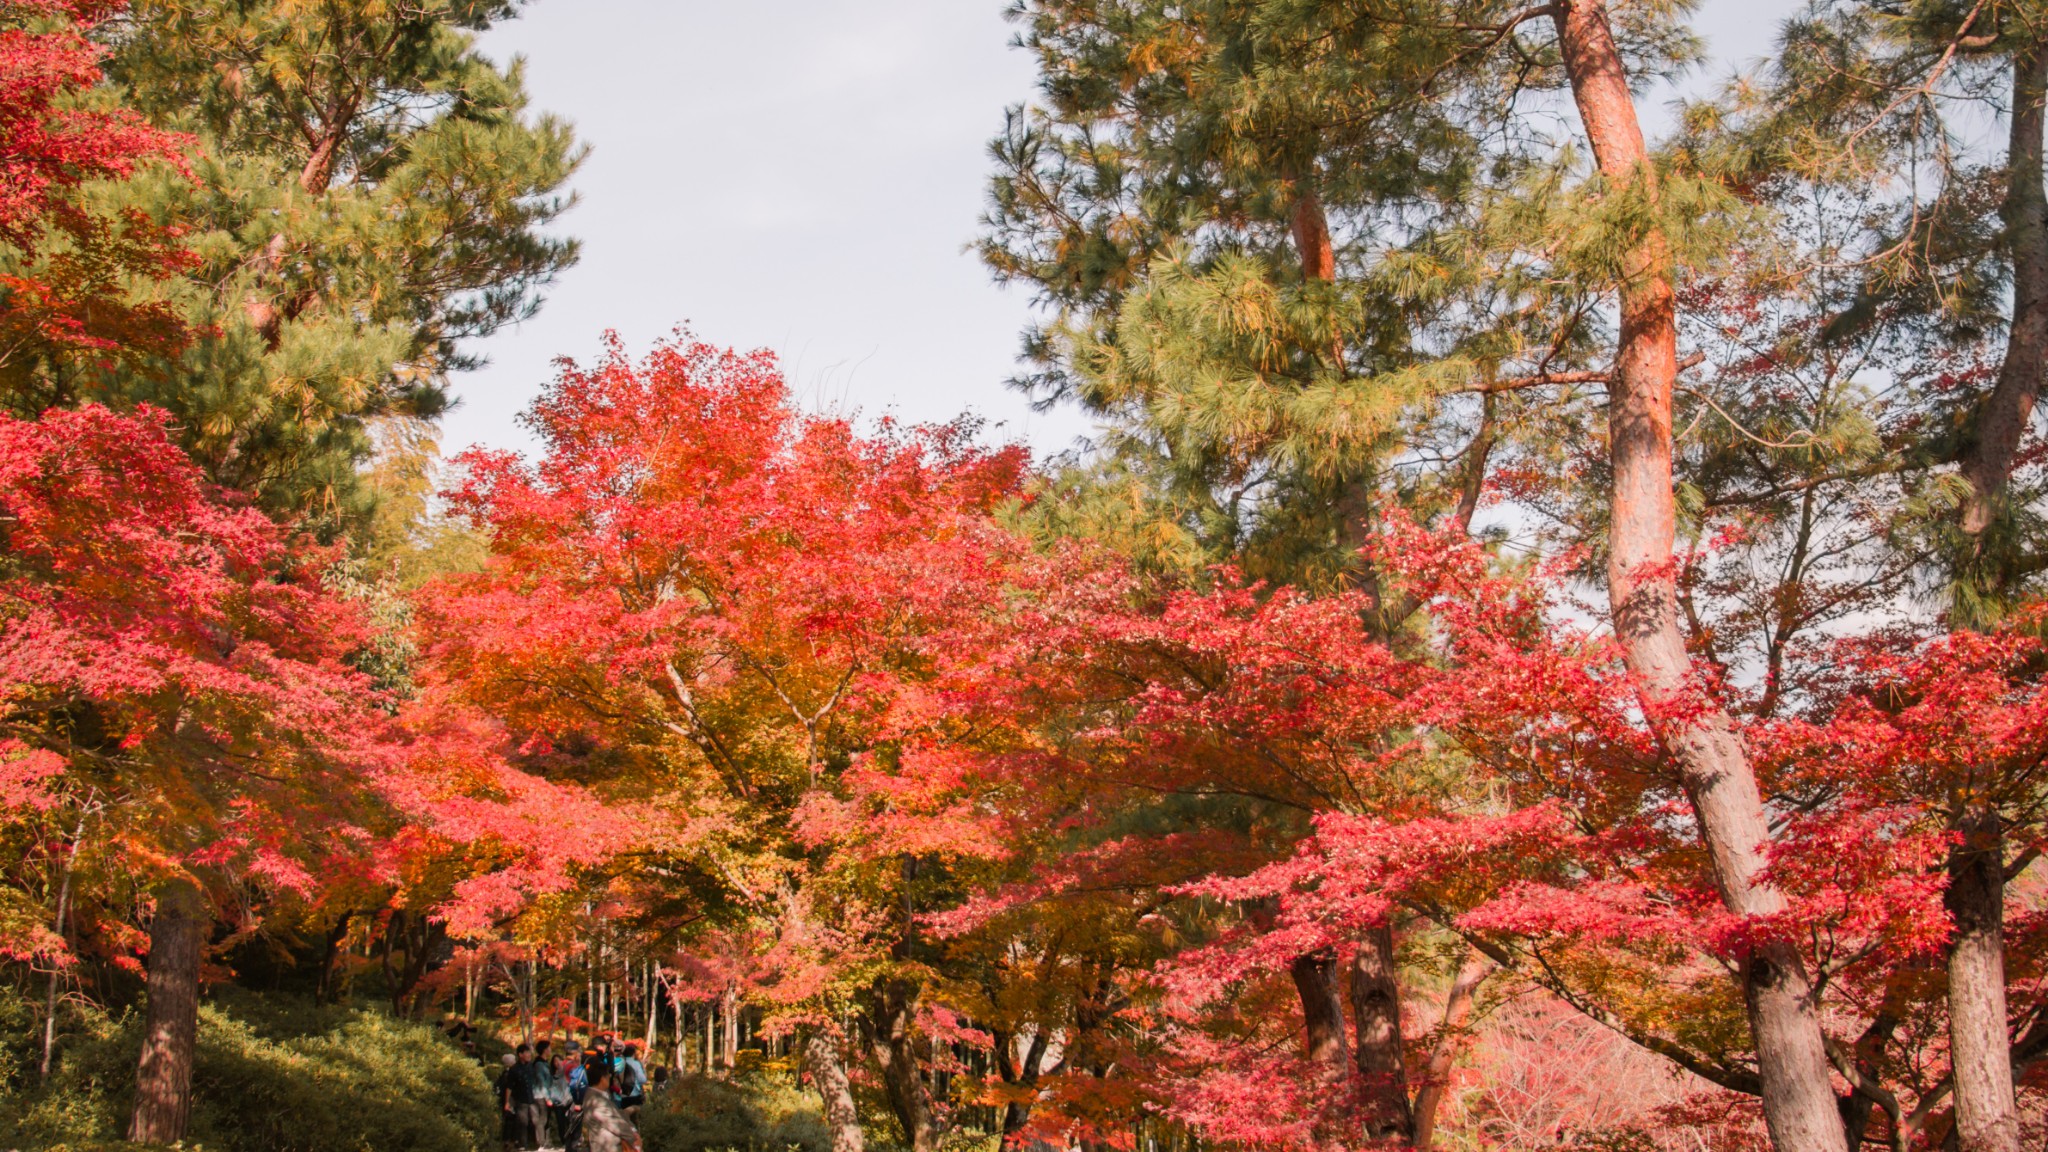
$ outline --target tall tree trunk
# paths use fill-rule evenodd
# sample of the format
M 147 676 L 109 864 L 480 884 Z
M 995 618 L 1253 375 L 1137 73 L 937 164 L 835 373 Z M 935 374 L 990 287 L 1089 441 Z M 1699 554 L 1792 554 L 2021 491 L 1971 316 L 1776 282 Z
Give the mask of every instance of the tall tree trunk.
M 721 1068 L 729 1073 L 734 1068 L 739 1041 L 739 1006 L 736 986 L 729 984 L 724 991 L 720 1004 L 720 1015 L 723 1026 Z
M 646 965 L 645 995 L 646 1027 L 644 1050 L 652 1060 L 659 1038 L 659 998 L 657 994 L 660 979 L 661 965 L 649 960 Z
M 1492 960 L 1474 951 L 1467 957 L 1447 994 L 1437 1042 L 1427 1062 L 1424 1078 L 1415 1095 L 1413 1145 L 1420 1152 L 1427 1152 L 1433 1141 L 1436 1115 L 1447 1092 L 1450 1075 L 1458 1052 L 1463 1045 L 1478 989 L 1496 967 Z
M 1364 1129 L 1367 1140 L 1409 1142 L 1414 1136 L 1414 1120 L 1409 1101 L 1395 951 L 1391 925 L 1383 924 L 1366 932 L 1360 939 L 1350 974 L 1350 995 L 1356 1032 L 1356 1061 L 1364 1112 Z
M 1976 414 L 1960 470 L 1970 489 L 1960 521 L 1966 534 L 1979 538 L 1996 516 L 2038 397 L 2048 356 L 2048 187 L 2044 187 L 2044 124 L 2048 116 L 2048 38 L 2014 56 L 2007 187 L 2003 208 L 2013 280 L 2013 314 L 2000 374 L 1992 392 Z
M 195 1057 L 199 975 L 207 922 L 205 903 L 196 884 L 185 878 L 160 883 L 156 891 L 157 908 L 151 925 L 144 1038 L 138 1068 L 136 1099 L 129 1129 L 129 1140 L 140 1143 L 171 1144 L 184 1138 L 191 1111 L 191 1083 Z
M 679 999 L 671 1000 L 675 1021 L 673 1056 L 672 1063 L 677 1075 L 683 1074 L 690 1067 L 687 1058 L 687 1045 L 690 1032 L 686 1005 Z
M 522 1043 L 531 1044 L 535 1038 L 535 987 L 536 981 L 535 960 L 530 959 L 513 963 L 515 991 L 518 998 L 518 1014 Z
M 1945 905 L 1955 925 L 1948 958 L 1949 1029 L 1958 1145 L 1962 1152 L 2019 1152 L 2020 1137 L 2011 1064 L 2003 954 L 2004 840 L 1999 816 L 1991 806 L 1972 803 L 1956 822 L 1964 840 L 1950 851 Z
M 820 1096 L 825 1124 L 830 1136 L 832 1152 L 863 1152 L 864 1140 L 857 1109 L 839 1043 L 825 1026 L 815 1026 L 805 1030 L 802 1039 L 803 1064 Z
M 1759 877 L 1769 833 L 1754 770 L 1726 712 L 1701 700 L 1679 620 L 1674 558 L 1675 520 L 1672 462 L 1672 398 L 1678 372 L 1672 259 L 1664 236 L 1652 230 L 1625 260 L 1618 348 L 1610 379 L 1609 435 L 1613 477 L 1609 577 L 1614 628 L 1662 743 L 1674 755 L 1703 833 L 1717 889 L 1726 907 L 1744 917 L 1764 918 L 1784 909 L 1783 894 Z M 1777 1152 L 1842 1152 L 1846 1138 L 1832 1089 L 1825 1042 L 1809 976 L 1790 941 L 1766 939 L 1737 960 L 1758 1063 L 1766 1123 Z M 1552 9 L 1564 62 L 1584 128 L 1611 195 L 1656 194 L 1656 180 L 1603 0 L 1564 0 Z
M 880 1071 L 886 1096 L 904 1131 L 906 1142 L 913 1152 L 935 1152 L 941 1135 L 929 1090 L 925 1085 L 915 1052 L 912 1028 L 918 993 L 913 982 L 900 978 L 878 979 L 871 992 L 866 1021 L 870 1049 Z
M 47 1082 L 51 1070 L 55 1045 L 57 1012 L 60 1002 L 60 986 L 64 971 L 62 967 L 53 963 L 47 989 L 39 1065 L 39 1083 Z M 59 942 L 67 940 L 70 898 L 76 862 L 85 828 L 86 816 L 82 811 L 66 854 L 61 876 L 53 932 Z

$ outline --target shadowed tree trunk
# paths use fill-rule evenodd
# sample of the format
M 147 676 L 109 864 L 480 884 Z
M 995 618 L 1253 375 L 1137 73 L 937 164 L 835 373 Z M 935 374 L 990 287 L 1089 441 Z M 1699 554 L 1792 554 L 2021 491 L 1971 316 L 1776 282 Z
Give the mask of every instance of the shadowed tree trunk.
M 1769 838 L 1762 799 L 1752 766 L 1728 715 L 1711 701 L 1701 701 L 1679 618 L 1674 557 L 1676 519 L 1672 465 L 1672 400 L 1678 370 L 1672 257 L 1665 236 L 1652 227 L 1624 257 L 1618 346 L 1609 381 L 1609 429 L 1613 484 L 1608 575 L 1614 630 L 1663 744 L 1676 761 L 1706 843 L 1716 887 L 1726 907 L 1743 917 L 1768 917 L 1784 908 L 1782 894 L 1760 877 Z M 1766 1123 L 1777 1152 L 1842 1152 L 1846 1138 L 1830 1079 L 1828 1058 L 1810 978 L 1790 941 L 1764 940 L 1739 959 L 1739 975 L 1759 1066 Z M 1610 195 L 1657 196 L 1656 173 L 1647 153 L 1627 77 L 1602 0 L 1566 0 L 1550 7 L 1577 110 Z
M 1998 813 L 1987 805 L 1971 804 L 1957 824 L 1965 839 L 1950 850 L 1945 905 L 1955 925 L 1948 958 L 1948 1002 L 1958 1148 L 1963 1152 L 2019 1152 L 2021 1145 L 2012 1071 L 2003 956 L 2004 840 Z
M 341 944 L 346 938 L 354 912 L 343 912 L 323 937 L 320 967 L 315 987 L 315 1003 L 323 1005 L 331 1003 L 336 999 L 338 980 L 336 968 L 341 952 Z
M 1338 977 L 1339 960 L 1334 950 L 1327 949 L 1297 957 L 1291 962 L 1290 971 L 1304 1012 L 1306 1052 L 1310 1060 L 1322 1066 L 1333 1085 L 1341 1085 L 1346 1075 L 1347 1049 L 1344 1033 L 1344 1017 Z
M 1383 924 L 1361 935 L 1350 974 L 1350 995 L 1356 1033 L 1356 1062 L 1364 1111 L 1364 1129 L 1367 1140 L 1409 1142 L 1414 1136 L 1414 1120 L 1410 1105 L 1405 1069 L 1401 1011 L 1392 926 Z
M 890 1104 L 904 1130 L 906 1143 L 915 1152 L 932 1152 L 938 1147 L 940 1133 L 930 1094 L 922 1078 L 914 1049 L 912 1026 L 916 1003 L 916 988 L 910 981 L 895 978 L 878 980 L 873 988 L 867 1018 L 868 1041 Z
M 129 1140 L 140 1143 L 171 1144 L 184 1138 L 191 1111 L 191 1084 L 195 1054 L 199 971 L 207 923 L 206 907 L 198 887 L 187 878 L 161 883 L 156 892 L 157 905 L 150 932 L 151 942 L 147 968 L 147 1007 Z

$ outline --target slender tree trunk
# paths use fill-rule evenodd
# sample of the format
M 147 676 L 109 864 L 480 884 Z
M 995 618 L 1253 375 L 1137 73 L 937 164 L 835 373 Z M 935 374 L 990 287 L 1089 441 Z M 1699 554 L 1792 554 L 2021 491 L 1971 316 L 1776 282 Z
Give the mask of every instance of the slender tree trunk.
M 803 1064 L 820 1096 L 825 1124 L 830 1135 L 832 1152 L 864 1152 L 864 1140 L 857 1109 L 839 1043 L 825 1027 L 813 1027 L 805 1030 L 803 1037 Z
M 2000 373 L 1992 392 L 1978 411 L 1960 468 L 1970 490 L 1960 521 L 1970 537 L 1980 537 L 1995 518 L 2038 397 L 2048 356 L 2048 187 L 2044 187 L 2044 105 L 2048 105 L 2048 38 L 2017 54 L 2013 63 L 2012 98 L 2006 198 L 2002 207 L 2013 279 L 2013 314 Z
M 39 1082 L 47 1082 L 51 1070 L 56 1036 L 56 1020 L 59 1004 L 62 967 L 53 963 L 47 990 L 39 1066 Z M 85 826 L 85 815 L 81 814 L 70 845 L 67 850 L 61 876 L 54 925 L 55 936 L 61 942 L 66 939 L 73 876 Z
M 534 1041 L 536 997 L 536 963 L 532 958 L 514 965 L 519 977 L 515 981 L 515 991 L 519 998 L 519 1019 L 522 1041 L 529 1044 Z
M 723 1026 L 723 1041 L 722 1068 L 729 1072 L 735 1067 L 739 1033 L 739 1006 L 736 986 L 728 985 L 724 992 L 720 1008 Z
M 1676 760 L 1706 842 L 1715 882 L 1725 906 L 1740 916 L 1762 918 L 1783 910 L 1783 895 L 1760 877 L 1769 833 L 1753 767 L 1726 712 L 1702 700 L 1679 622 L 1674 556 L 1675 528 L 1671 419 L 1677 367 L 1673 269 L 1667 241 L 1653 230 L 1625 260 L 1618 348 L 1610 380 L 1609 434 L 1613 476 L 1609 577 L 1614 628 L 1660 738 Z M 1791 942 L 1766 939 L 1737 961 L 1758 1061 L 1766 1123 L 1777 1152 L 1841 1152 L 1845 1144 L 1812 984 Z M 1591 148 L 1613 195 L 1656 194 L 1655 177 L 1603 0 L 1565 0 L 1553 9 L 1564 63 Z
M 714 1001 L 706 1001 L 704 1012 L 704 1025 L 702 1055 L 703 1073 L 709 1077 L 715 1070 L 715 1024 L 716 1006 Z
M 1948 958 L 1949 1031 L 1954 1088 L 1957 1140 L 1961 1152 L 2019 1152 L 2020 1142 L 2008 1030 L 2002 923 L 2004 888 L 2004 840 L 1999 815 L 1989 805 L 1971 804 L 1956 824 L 1964 839 L 1950 851 L 1945 905 L 1955 925 Z
M 673 1067 L 677 1075 L 683 1074 L 689 1066 L 686 1059 L 689 1030 L 685 1004 L 678 998 L 671 998 L 670 1002 L 674 1015 L 674 1032 Z
M 1436 1117 L 1448 1089 L 1449 1079 L 1458 1051 L 1463 1047 L 1478 988 L 1496 968 L 1493 961 L 1475 951 L 1469 954 L 1448 992 L 1437 1042 L 1427 1062 L 1423 1080 L 1415 1092 L 1413 1145 L 1419 1152 L 1426 1152 L 1432 1144 Z
M 646 1020 L 645 1049 L 651 1059 L 657 1046 L 659 1035 L 659 1010 L 657 992 L 661 965 L 649 960 L 646 965 L 646 978 L 644 986 Z
M 137 1143 L 172 1144 L 184 1138 L 191 1111 L 190 1093 L 196 1046 L 199 973 L 207 924 L 205 904 L 196 884 L 184 878 L 159 884 L 147 969 L 147 1001 L 143 1045 L 138 1066 L 137 1092 L 128 1138 Z
M 1391 925 L 1384 923 L 1361 936 L 1350 973 L 1350 995 L 1356 1032 L 1356 1061 L 1364 1110 L 1365 1134 L 1369 1141 L 1411 1142 L 1415 1128 L 1409 1100 L 1404 1058 L 1404 1042 L 1395 951 Z

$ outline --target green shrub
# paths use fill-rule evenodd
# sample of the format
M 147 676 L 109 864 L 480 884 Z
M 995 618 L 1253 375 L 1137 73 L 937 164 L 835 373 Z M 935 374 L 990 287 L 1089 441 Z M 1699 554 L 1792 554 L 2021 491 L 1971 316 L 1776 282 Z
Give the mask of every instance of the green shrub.
M 486 1071 L 427 1025 L 398 1021 L 372 1011 L 265 1005 L 251 998 L 231 997 L 202 1007 L 194 1085 L 194 1112 L 188 1144 L 212 1152 L 482 1152 L 496 1147 L 496 1123 Z M 70 1036 L 48 1088 L 19 1090 L 0 1102 L 0 1147 L 64 1149 L 79 1152 L 119 1138 L 132 1102 L 134 1069 L 140 1042 L 140 1020 L 134 1016 L 124 1020 L 90 1019 Z
M 640 1114 L 639 1126 L 648 1152 L 790 1152 L 829 1152 L 830 1140 L 814 1095 L 799 1088 L 793 1074 L 770 1060 L 741 1069 L 729 1080 L 687 1075 L 650 1101 Z

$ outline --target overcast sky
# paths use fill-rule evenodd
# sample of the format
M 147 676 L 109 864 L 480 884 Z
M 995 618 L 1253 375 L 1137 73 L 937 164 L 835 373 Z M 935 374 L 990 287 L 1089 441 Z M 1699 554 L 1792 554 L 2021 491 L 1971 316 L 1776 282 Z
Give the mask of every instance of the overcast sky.
M 1009 105 L 1031 96 L 1032 61 L 1010 46 L 1005 0 L 536 0 L 522 17 L 486 34 L 485 49 L 497 59 L 523 54 L 534 106 L 569 118 L 593 151 L 575 182 L 583 202 L 560 226 L 583 241 L 583 259 L 552 288 L 540 316 L 483 344 L 490 366 L 455 380 L 461 404 L 445 421 L 444 450 L 451 455 L 471 445 L 530 446 L 515 418 L 552 374 L 553 357 L 590 358 L 609 327 L 639 350 L 685 321 L 712 343 L 776 350 L 805 405 L 927 421 L 973 411 L 1044 453 L 1066 448 L 1089 427 L 1075 412 L 1032 413 L 1023 397 L 1005 388 L 1028 311 L 1024 292 L 996 287 L 971 252 L 988 168 L 985 147 Z M 1707 0 L 1699 17 L 1722 72 L 1765 51 L 1783 5 L 1775 0 Z

